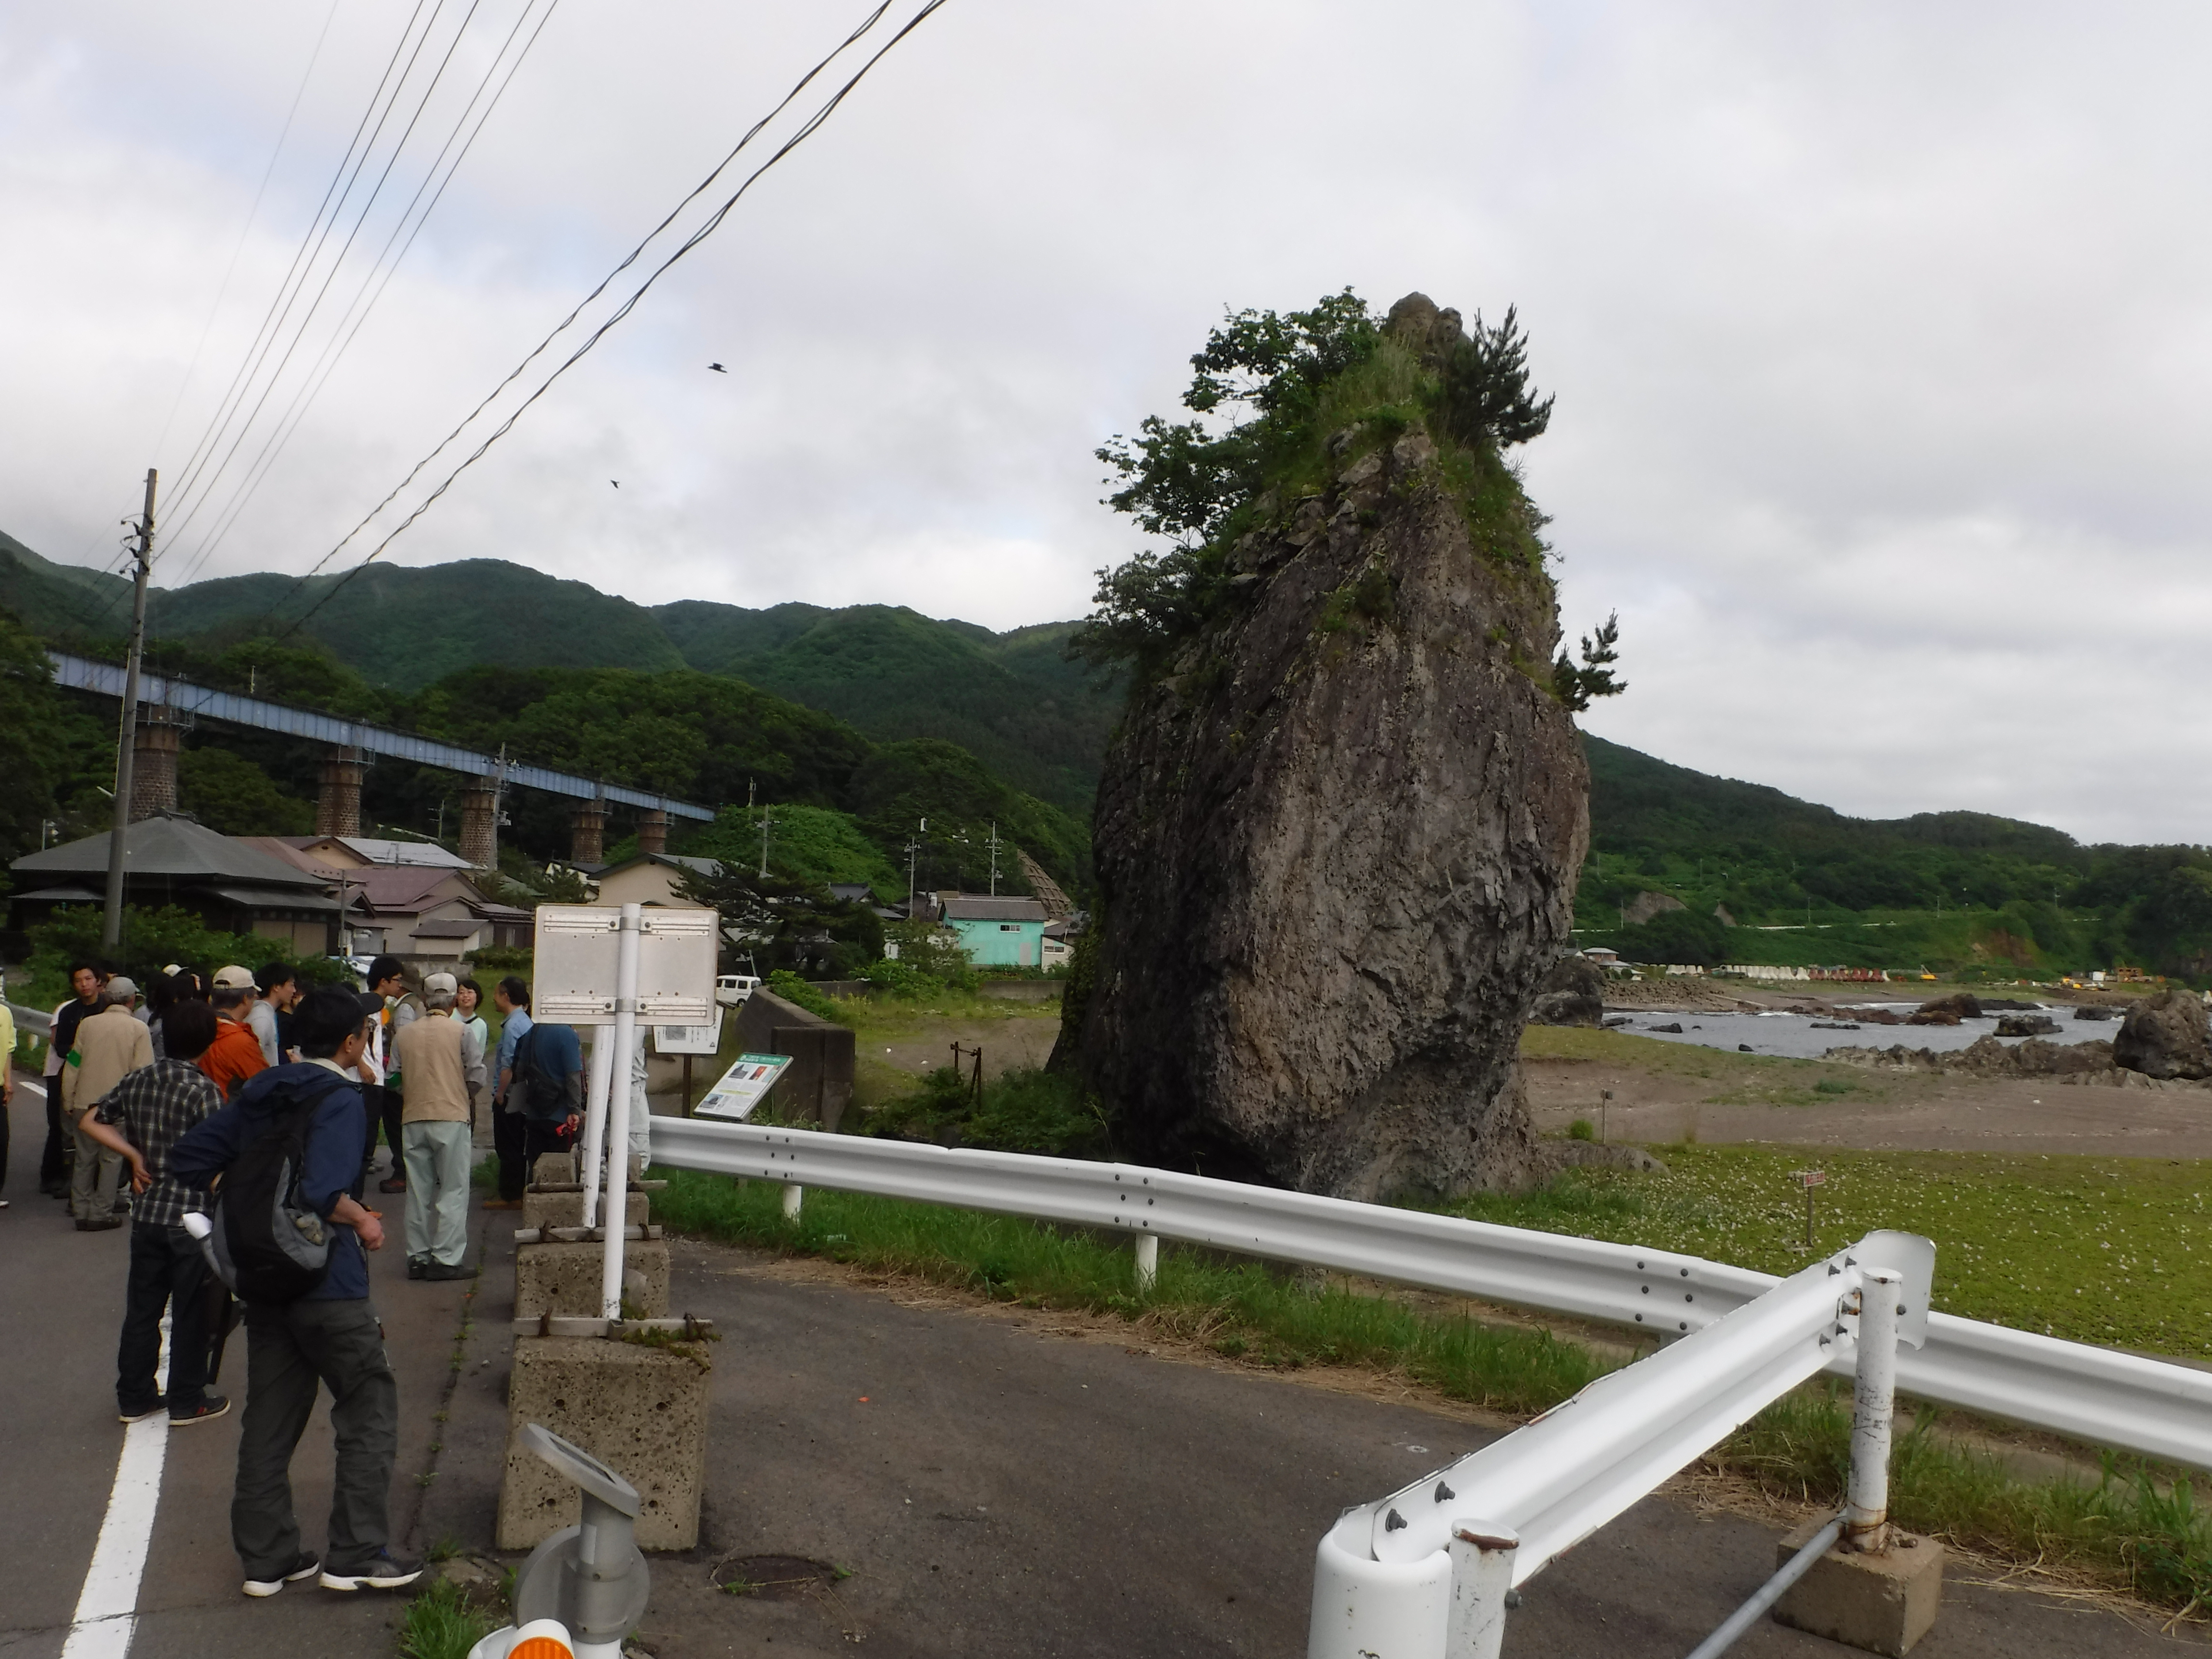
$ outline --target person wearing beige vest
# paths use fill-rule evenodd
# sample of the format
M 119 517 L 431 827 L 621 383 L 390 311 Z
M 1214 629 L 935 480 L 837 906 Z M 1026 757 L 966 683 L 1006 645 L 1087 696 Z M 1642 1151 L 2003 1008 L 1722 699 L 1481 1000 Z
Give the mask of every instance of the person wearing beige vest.
M 453 1017 L 458 982 L 451 974 L 433 973 L 422 982 L 425 1016 L 398 1027 L 392 1038 L 392 1069 L 406 1077 L 402 1122 L 406 1185 L 405 1237 L 409 1278 L 445 1281 L 469 1276 L 461 1261 L 465 1249 L 475 1103 L 486 1079 L 483 1046 L 477 1034 Z
M 116 1209 L 123 1159 L 118 1153 L 83 1133 L 80 1126 L 86 1113 L 129 1073 L 154 1062 L 151 1038 L 133 1012 L 137 989 L 131 979 L 116 975 L 103 988 L 99 1008 L 77 1025 L 59 1078 L 62 1111 L 76 1142 L 70 1189 L 70 1209 L 78 1231 L 103 1231 L 121 1227 L 124 1218 Z

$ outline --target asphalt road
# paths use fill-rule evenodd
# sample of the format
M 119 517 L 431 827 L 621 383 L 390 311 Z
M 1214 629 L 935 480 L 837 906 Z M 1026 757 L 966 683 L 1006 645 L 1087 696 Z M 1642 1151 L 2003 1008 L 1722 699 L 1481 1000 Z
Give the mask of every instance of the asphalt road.
M 1296 1655 L 1303 1652 L 1315 1541 L 1337 1511 L 1484 1442 L 1492 1431 L 1418 1405 L 1319 1389 L 1288 1378 L 1156 1357 L 1048 1313 L 1014 1314 L 781 1267 L 755 1252 L 679 1243 L 673 1303 L 720 1324 L 702 1547 L 654 1561 L 654 1599 L 639 1637 L 657 1659 L 730 1655 L 1043 1656 Z M 106 1507 L 123 1433 L 112 1413 L 112 1358 L 125 1236 L 76 1234 L 35 1191 L 35 1158 L 18 1152 L 0 1213 L 0 1377 L 15 1407 L 0 1419 L 0 1659 L 48 1659 L 60 1654 Z M 490 1544 L 503 1440 L 511 1248 L 494 1244 L 465 1338 L 468 1285 L 407 1284 L 392 1250 L 376 1261 L 376 1293 L 401 1385 L 403 1424 L 394 1519 L 411 1548 L 446 1539 L 478 1553 Z M 1770 1570 L 1776 1528 L 1650 1500 L 1532 1583 L 1507 1639 L 1514 1657 L 1680 1656 L 1716 1625 Z M 141 1594 L 134 1656 L 392 1656 L 395 1604 L 295 1586 L 266 1602 L 243 1599 L 226 1520 L 236 1418 L 172 1435 Z M 2194 1646 L 2105 1612 L 1954 1583 L 1924 1659 L 2114 1659 Z M 330 1470 L 327 1431 L 319 1414 L 295 1468 L 309 1547 L 319 1547 Z M 760 1580 L 803 1576 L 763 1556 L 815 1562 L 850 1576 L 739 1598 L 717 1588 L 732 1574 Z M 1747 1659 L 1837 1655 L 1833 1645 L 1766 1624 L 1738 1645 Z M 16 1147 L 34 1149 L 40 1103 L 25 1089 L 15 1104 Z

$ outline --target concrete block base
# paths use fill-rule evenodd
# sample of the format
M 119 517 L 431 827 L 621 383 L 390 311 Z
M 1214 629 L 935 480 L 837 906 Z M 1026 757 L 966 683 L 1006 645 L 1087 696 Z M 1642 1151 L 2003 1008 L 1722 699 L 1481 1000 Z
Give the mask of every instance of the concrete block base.
M 634 1484 L 641 1498 L 635 1538 L 641 1549 L 680 1551 L 696 1547 L 704 1476 L 710 1362 L 702 1344 L 659 1347 L 612 1338 L 517 1337 L 509 1391 L 509 1431 L 497 1522 L 497 1546 L 502 1551 L 528 1550 L 581 1517 L 577 1487 L 519 1442 L 522 1426 L 537 1422 L 592 1454 Z
M 574 1227 L 582 1225 L 582 1192 L 541 1192 L 526 1188 L 523 1200 L 522 1228 Z M 633 1190 L 626 1194 L 625 1224 L 643 1225 L 650 1223 L 651 1193 Z
M 530 1243 L 516 1248 L 515 1317 L 533 1318 L 546 1314 L 599 1316 L 604 1245 L 595 1242 Z M 668 1244 L 664 1241 L 632 1241 L 624 1245 L 625 1297 L 632 1304 L 633 1317 L 665 1317 L 668 1313 L 671 1267 Z
M 1932 1626 L 1939 1607 L 1944 1552 L 1939 1541 L 1893 1530 L 1892 1547 L 1881 1554 L 1863 1554 L 1832 1547 L 1777 1603 L 1774 1617 L 1780 1623 L 1893 1659 L 1900 1659 Z M 1778 1543 L 1777 1565 L 1786 1564 L 1826 1522 L 1823 1516 L 1806 1522 Z
M 554 1184 L 574 1184 L 578 1179 L 576 1170 L 576 1154 L 572 1153 L 543 1153 L 536 1161 L 531 1175 L 534 1182 Z

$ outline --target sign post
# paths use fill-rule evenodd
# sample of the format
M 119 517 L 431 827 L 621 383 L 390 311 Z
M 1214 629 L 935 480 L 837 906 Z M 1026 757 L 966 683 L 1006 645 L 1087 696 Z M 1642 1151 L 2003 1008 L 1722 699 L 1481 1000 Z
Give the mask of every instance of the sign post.
M 1806 1245 L 1808 1249 L 1814 1248 L 1814 1189 L 1825 1183 L 1826 1177 L 1824 1171 L 1817 1170 L 1802 1170 L 1794 1172 L 1794 1177 L 1804 1189 L 1806 1200 Z
M 534 964 L 538 1018 L 579 1025 L 612 1026 L 611 1040 L 594 1041 L 580 1177 L 584 1190 L 584 1223 L 603 1228 L 602 1317 L 620 1321 L 633 1066 L 642 1020 L 697 1025 L 708 1023 L 713 1012 L 719 914 L 707 908 L 653 908 L 630 903 L 619 908 L 542 905 L 537 912 Z M 599 1218 L 602 1167 L 606 1166 L 605 1215 Z

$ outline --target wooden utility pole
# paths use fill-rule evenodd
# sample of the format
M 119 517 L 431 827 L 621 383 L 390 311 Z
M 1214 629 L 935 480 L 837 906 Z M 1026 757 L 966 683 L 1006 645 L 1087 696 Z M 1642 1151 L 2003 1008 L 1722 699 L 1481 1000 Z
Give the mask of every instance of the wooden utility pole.
M 123 915 L 125 864 L 125 841 L 131 817 L 136 724 L 154 531 L 157 471 L 149 468 L 146 479 L 143 510 L 138 528 L 131 629 L 129 639 L 115 773 L 113 809 L 102 930 L 102 948 L 112 952 L 119 943 Z

